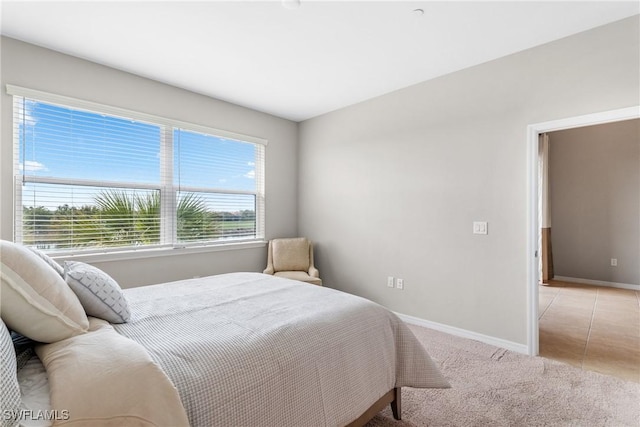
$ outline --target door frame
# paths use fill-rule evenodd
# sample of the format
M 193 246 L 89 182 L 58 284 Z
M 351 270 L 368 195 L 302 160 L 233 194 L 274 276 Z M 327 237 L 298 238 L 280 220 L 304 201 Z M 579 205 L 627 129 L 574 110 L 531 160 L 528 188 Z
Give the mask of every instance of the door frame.
M 538 255 L 540 250 L 539 246 L 540 230 L 538 218 L 539 214 L 538 197 L 539 192 L 538 155 L 539 135 L 543 133 L 634 119 L 640 118 L 640 105 L 631 107 L 550 121 L 527 125 L 527 173 L 528 177 L 527 238 L 527 300 L 528 304 L 527 313 L 527 343 L 528 355 L 537 356 L 539 352 L 539 327 L 538 323 L 539 299 L 538 295 L 539 269 Z

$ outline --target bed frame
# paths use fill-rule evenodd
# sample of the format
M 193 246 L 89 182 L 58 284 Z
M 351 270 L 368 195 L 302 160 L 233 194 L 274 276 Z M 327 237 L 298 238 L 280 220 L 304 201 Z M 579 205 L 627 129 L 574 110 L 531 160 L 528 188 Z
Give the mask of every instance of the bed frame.
M 390 404 L 394 419 L 401 420 L 401 388 L 398 387 L 391 390 L 384 395 L 377 401 L 358 418 L 345 427 L 362 427 L 378 413 L 385 408 L 386 404 Z

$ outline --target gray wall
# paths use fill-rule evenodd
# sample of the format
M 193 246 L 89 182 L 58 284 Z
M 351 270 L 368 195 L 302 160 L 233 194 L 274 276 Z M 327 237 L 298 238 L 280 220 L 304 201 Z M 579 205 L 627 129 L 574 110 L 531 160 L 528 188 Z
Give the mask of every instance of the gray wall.
M 269 143 L 266 150 L 266 237 L 295 236 L 297 229 L 297 123 L 234 105 L 80 59 L 4 37 L 1 42 L 0 138 L 0 236 L 4 239 L 13 239 L 12 210 L 12 98 L 6 94 L 6 83 L 92 101 L 268 139 Z M 266 264 L 266 247 L 250 249 L 194 254 L 186 256 L 176 256 L 95 263 L 121 282 L 124 287 L 232 271 L 261 271 Z
M 559 276 L 640 285 L 640 119 L 561 131 L 550 133 L 550 193 L 552 244 L 555 274 Z M 617 258 L 617 267 L 611 265 L 611 258 Z
M 364 296 L 401 313 L 526 345 L 527 307 L 527 125 L 536 123 L 626 107 L 640 104 L 639 29 L 637 16 L 401 90 L 303 122 L 300 126 L 299 181 L 299 231 L 317 243 L 317 262 L 326 285 Z M 483 236 L 472 234 L 472 221 L 489 221 L 489 235 Z M 405 290 L 386 288 L 386 276 L 405 278 Z

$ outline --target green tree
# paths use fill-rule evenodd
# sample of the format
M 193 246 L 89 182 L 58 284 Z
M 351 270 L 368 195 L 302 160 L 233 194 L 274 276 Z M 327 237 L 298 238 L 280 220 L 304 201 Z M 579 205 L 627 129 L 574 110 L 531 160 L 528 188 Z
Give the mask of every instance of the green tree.
M 242 221 L 255 221 L 255 211 L 251 210 L 242 210 L 240 213 L 240 215 L 242 219 Z
M 99 212 L 100 220 L 104 226 L 103 243 L 109 246 L 122 246 L 160 243 L 160 200 L 157 192 L 141 194 L 129 193 L 123 190 L 104 190 L 94 198 Z
M 44 207 L 23 207 L 24 244 L 49 248 L 65 249 L 94 246 L 127 246 L 160 243 L 161 209 L 159 192 L 134 193 L 123 190 L 112 189 L 100 192 L 94 199 L 95 205 L 87 205 L 80 207 L 73 207 L 65 204 L 52 211 Z M 177 236 L 179 241 L 185 242 L 214 239 L 222 236 L 221 214 L 208 209 L 205 200 L 196 194 L 186 193 L 179 198 L 177 209 Z
M 85 205 L 79 208 L 70 206 L 66 204 L 57 208 L 53 215 L 49 231 L 45 240 L 46 244 L 55 246 L 57 248 L 70 248 L 92 246 L 100 246 L 102 239 L 102 231 L 103 227 L 100 221 L 97 221 L 98 215 L 98 209 L 94 206 Z
M 159 193 L 132 194 L 119 190 L 105 190 L 96 197 L 95 201 L 100 211 L 106 230 L 105 241 L 110 245 L 131 245 L 160 243 L 160 200 Z M 188 193 L 178 200 L 177 213 L 177 236 L 179 241 L 194 241 L 215 238 L 219 229 L 218 218 L 215 213 L 209 211 L 203 198 L 193 193 Z
M 47 233 L 54 215 L 54 213 L 47 208 L 42 206 L 37 207 L 23 207 L 23 242 L 28 245 L 43 245 L 46 240 Z
M 188 193 L 179 199 L 177 211 L 177 236 L 179 241 L 190 241 L 205 240 L 219 237 L 220 225 L 219 226 L 220 216 L 215 212 L 209 211 L 203 198 L 193 193 Z

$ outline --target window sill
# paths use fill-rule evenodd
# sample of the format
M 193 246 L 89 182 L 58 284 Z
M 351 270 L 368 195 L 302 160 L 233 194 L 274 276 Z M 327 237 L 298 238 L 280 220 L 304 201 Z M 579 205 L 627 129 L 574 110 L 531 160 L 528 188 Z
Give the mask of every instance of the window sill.
M 109 252 L 84 254 L 71 254 L 67 255 L 63 254 L 52 256 L 56 261 L 79 261 L 88 263 L 97 262 L 104 262 L 163 257 L 184 255 L 213 252 L 259 248 L 267 245 L 267 241 L 262 240 L 258 241 L 231 243 L 169 248 L 138 249 Z

